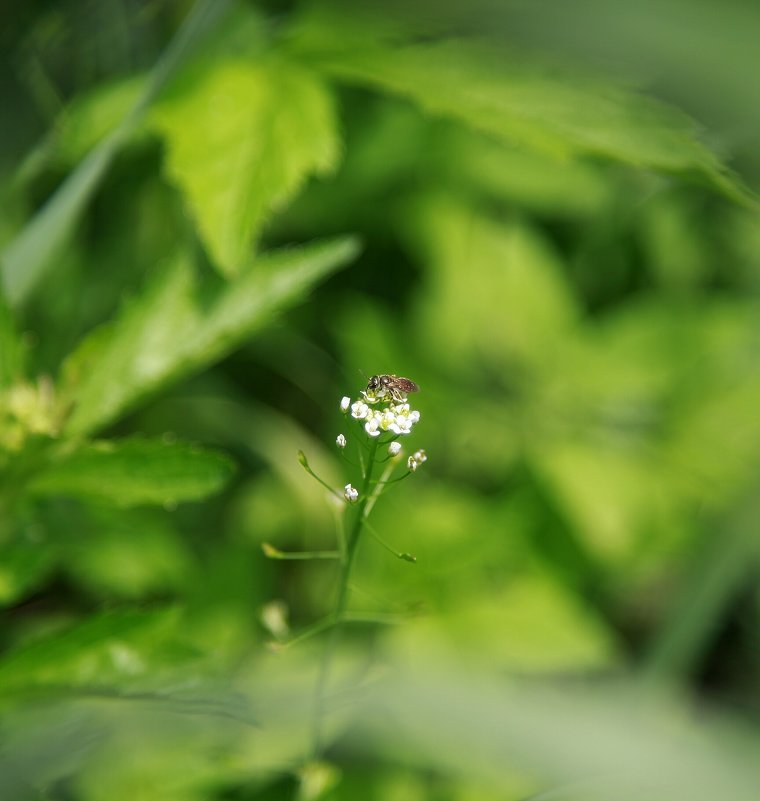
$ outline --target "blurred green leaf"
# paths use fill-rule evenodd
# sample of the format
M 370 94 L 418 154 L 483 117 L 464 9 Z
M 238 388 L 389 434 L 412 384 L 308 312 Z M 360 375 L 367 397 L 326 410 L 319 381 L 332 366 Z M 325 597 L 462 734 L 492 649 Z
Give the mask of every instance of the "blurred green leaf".
M 714 267 L 715 254 L 710 247 L 710 228 L 701 219 L 694 198 L 688 193 L 682 192 L 661 193 L 650 199 L 642 210 L 642 244 L 646 252 L 645 262 L 648 270 L 664 289 L 681 294 L 694 293 L 704 281 Z
M 371 694 L 371 706 L 357 717 L 376 759 L 378 743 L 387 761 L 410 760 L 454 776 L 481 777 L 494 787 L 512 786 L 514 770 L 524 771 L 541 783 L 544 793 L 534 796 L 571 801 L 653 801 L 713 801 L 718 798 L 746 801 L 755 800 L 760 774 L 757 760 L 758 736 L 738 720 L 727 720 L 706 710 L 692 711 L 668 697 L 643 693 L 633 683 L 592 681 L 576 683 L 508 682 L 485 667 L 462 669 L 454 645 L 447 655 L 434 660 L 410 652 L 403 668 Z M 367 742 L 360 733 L 352 733 L 352 744 Z
M 163 609 L 151 611 L 129 610 L 108 612 L 94 615 L 61 631 L 21 645 L 5 653 L 0 660 L 0 698 L 13 702 L 15 694 L 25 690 L 41 690 L 46 688 L 59 691 L 64 687 L 99 687 L 116 686 L 159 674 L 168 653 L 172 648 L 166 639 L 176 626 L 178 615 L 176 610 Z
M 676 498 L 664 490 L 662 473 L 653 462 L 650 453 L 637 455 L 608 442 L 606 448 L 589 433 L 594 422 L 588 420 L 586 433 L 574 441 L 551 441 L 533 448 L 530 455 L 532 466 L 543 487 L 553 499 L 586 548 L 609 563 L 616 563 L 622 569 L 632 570 L 632 554 L 647 533 L 654 529 L 658 531 L 665 521 L 671 522 L 670 537 L 682 534 L 668 515 Z M 648 548 L 648 560 L 661 559 L 672 545 L 669 537 Z
M 237 275 L 248 261 L 257 235 L 269 212 L 282 206 L 311 174 L 323 174 L 335 167 L 340 149 L 331 95 L 316 75 L 282 59 L 270 58 L 258 62 L 230 60 L 216 64 L 179 83 L 153 110 L 150 121 L 166 139 L 166 172 L 183 191 L 215 265 L 227 276 Z
M 536 422 L 545 435 L 530 442 L 528 457 L 533 468 L 585 544 L 604 559 L 613 561 L 630 578 L 644 562 L 661 565 L 694 535 L 694 510 L 717 512 L 738 499 L 755 479 L 760 445 L 760 424 L 754 411 L 760 404 L 760 372 L 756 367 L 757 339 L 756 309 L 754 303 L 696 302 L 677 306 L 657 299 L 642 299 L 595 321 L 566 340 L 533 401 Z
M 357 241 L 346 237 L 268 254 L 257 259 L 233 282 L 219 286 L 201 285 L 194 269 L 185 256 L 181 256 L 157 277 L 142 297 L 123 309 L 114 322 L 85 339 L 66 364 L 62 392 L 66 402 L 75 404 L 64 431 L 72 435 L 81 435 L 112 421 L 147 395 L 196 369 L 213 363 L 269 322 L 275 314 L 295 303 L 319 281 L 351 260 L 358 251 Z
M 35 541 L 31 539 L 19 538 L 14 542 L 0 546 L 0 608 L 9 606 L 40 586 L 48 576 L 56 564 L 57 552 L 43 541 Z
M 233 464 L 225 455 L 188 445 L 132 438 L 134 439 L 95 442 L 79 445 L 73 451 L 53 461 L 31 480 L 28 490 L 35 495 L 69 495 L 82 498 L 108 501 L 122 507 L 144 504 L 159 504 L 172 505 L 181 501 L 198 500 L 221 489 L 233 473 Z
M 130 510 L 88 506 L 84 513 L 75 519 L 62 519 L 56 535 L 61 542 L 59 547 L 61 568 L 80 586 L 96 596 L 106 598 L 137 599 L 152 595 L 163 596 L 193 582 L 194 566 L 189 547 L 163 515 L 155 510 Z M 70 535 L 72 529 L 77 533 Z
M 10 386 L 20 378 L 23 365 L 23 347 L 21 338 L 16 328 L 14 319 L 1 287 L 0 288 L 0 390 Z
M 587 155 L 616 160 L 630 165 L 686 175 L 697 175 L 734 199 L 749 203 L 751 195 L 697 138 L 694 124 L 682 113 L 652 99 L 587 76 L 560 71 L 483 41 L 453 40 L 391 46 L 378 45 L 367 32 L 364 41 L 355 41 L 348 47 L 332 47 L 310 55 L 330 73 L 350 82 L 368 85 L 409 98 L 429 113 L 458 119 L 503 141 L 561 159 Z
M 579 672 L 609 668 L 618 661 L 617 647 L 609 629 L 593 611 L 547 575 L 533 574 L 506 576 L 503 589 L 489 586 L 485 592 L 459 583 L 455 575 L 449 576 L 449 582 L 455 582 L 447 607 L 434 616 L 410 623 L 386 635 L 387 646 L 400 654 L 444 653 L 453 646 L 471 665 L 487 664 L 497 671 L 535 675 L 564 672 Z
M 54 261 L 99 185 L 116 155 L 143 118 L 146 110 L 165 83 L 203 37 L 207 35 L 230 5 L 230 0 L 199 0 L 153 70 L 142 94 L 116 128 L 92 150 L 69 176 L 55 193 L 5 249 L 0 256 L 0 273 L 10 304 L 15 307 L 20 304 L 53 265 Z
M 536 229 L 518 220 L 498 222 L 473 207 L 447 195 L 420 198 L 409 206 L 403 220 L 403 230 L 413 249 L 428 267 L 429 289 L 420 299 L 419 334 L 429 341 L 446 344 L 448 357 L 468 361 L 475 353 L 496 366 L 517 359 L 524 364 L 546 359 L 547 355 L 572 328 L 579 315 L 576 302 L 563 271 L 563 266 L 548 240 Z
M 53 154 L 66 163 L 81 159 L 113 130 L 117 127 L 133 107 L 138 103 L 147 81 L 147 75 L 138 75 L 99 86 L 90 92 L 76 97 L 64 114 L 52 142 Z
M 212 709 L 207 707 L 205 716 L 182 714 L 169 717 L 164 709 L 133 709 L 119 718 L 119 725 L 110 732 L 110 736 L 87 766 L 75 779 L 76 797 L 82 801 L 111 801 L 115 798 L 138 801 L 205 801 L 214 795 L 213 788 L 220 788 L 249 777 L 244 767 L 250 746 L 243 740 L 244 730 L 240 724 L 228 719 L 214 719 Z M 123 757 L 129 752 L 129 760 Z
M 613 202 L 617 186 L 609 170 L 604 170 L 601 165 L 587 160 L 556 160 L 542 153 L 518 147 L 508 147 L 500 140 L 460 123 L 447 121 L 437 131 L 433 141 L 432 160 L 438 176 L 452 180 L 456 188 L 460 186 L 490 198 L 508 202 L 519 209 L 536 214 L 547 214 L 574 219 L 604 214 Z
M 760 539 L 757 535 L 756 526 L 760 497 L 755 484 L 739 506 L 710 526 L 710 530 L 696 543 L 696 554 L 690 556 L 690 569 L 659 630 L 653 638 L 644 666 L 643 675 L 650 680 L 672 682 L 682 679 L 701 664 L 708 646 L 717 639 L 720 626 L 724 621 L 732 603 L 746 586 L 751 586 L 755 581 L 760 563 Z

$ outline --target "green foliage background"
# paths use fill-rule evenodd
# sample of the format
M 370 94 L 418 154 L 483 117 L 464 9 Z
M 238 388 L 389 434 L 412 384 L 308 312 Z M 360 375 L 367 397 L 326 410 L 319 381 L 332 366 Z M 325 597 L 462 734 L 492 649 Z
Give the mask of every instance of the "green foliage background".
M 760 231 L 756 46 L 760 12 L 749 3 L 490 3 L 408 4 L 68 1 L 4 10 L 0 167 L 0 800 L 306 799 L 756 799 L 760 780 L 757 498 L 760 484 Z M 377 505 L 372 527 L 418 562 L 397 561 L 370 539 L 361 543 L 349 605 L 357 620 L 344 638 L 329 706 L 330 745 L 321 762 L 308 761 L 312 698 L 323 642 L 314 629 L 334 605 L 336 571 L 328 561 L 269 561 L 262 550 L 334 549 L 336 510 L 295 460 L 298 449 L 337 488 L 347 480 L 332 443 L 345 426 L 337 402 L 362 390 L 361 373 L 395 372 L 418 381 L 421 421 L 410 439 L 430 456 L 423 469 Z

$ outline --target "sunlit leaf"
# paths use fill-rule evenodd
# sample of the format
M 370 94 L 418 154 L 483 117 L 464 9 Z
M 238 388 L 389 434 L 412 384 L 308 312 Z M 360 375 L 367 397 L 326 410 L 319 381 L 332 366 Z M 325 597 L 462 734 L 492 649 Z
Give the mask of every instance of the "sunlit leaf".
M 247 262 L 258 233 L 269 212 L 283 205 L 310 174 L 323 174 L 335 166 L 339 148 L 336 123 L 331 96 L 317 76 L 288 62 L 272 59 L 260 62 L 231 60 L 216 64 L 183 82 L 154 109 L 150 119 L 166 140 L 166 169 L 172 181 L 182 189 L 216 266 L 226 275 L 236 275 Z
M 113 323 L 88 337 L 70 359 L 63 385 L 64 398 L 75 406 L 66 426 L 66 433 L 83 434 L 113 420 L 148 394 L 201 367 L 211 364 L 272 320 L 274 315 L 303 297 L 315 284 L 350 260 L 357 253 L 357 242 L 347 237 L 261 256 L 233 282 L 212 286 L 202 285 L 193 267 L 183 255 L 161 273 L 141 297 L 125 307 Z
M 353 47 L 333 48 L 313 57 L 332 74 L 353 83 L 368 85 L 408 98 L 430 113 L 457 119 L 505 142 L 563 159 L 578 156 L 600 156 L 634 166 L 688 175 L 694 173 L 734 198 L 748 200 L 750 194 L 722 166 L 712 152 L 697 139 L 694 124 L 680 112 L 644 96 L 580 74 L 567 73 L 481 41 L 454 40 L 387 46 L 376 44 L 365 34 L 366 41 L 355 42 Z
M 54 461 L 35 476 L 28 489 L 36 495 L 63 495 L 107 501 L 123 507 L 144 504 L 174 504 L 181 501 L 197 500 L 219 490 L 232 474 L 232 464 L 228 458 L 218 453 L 183 444 L 146 440 L 134 438 L 129 440 L 93 442 L 79 446 L 72 452 Z

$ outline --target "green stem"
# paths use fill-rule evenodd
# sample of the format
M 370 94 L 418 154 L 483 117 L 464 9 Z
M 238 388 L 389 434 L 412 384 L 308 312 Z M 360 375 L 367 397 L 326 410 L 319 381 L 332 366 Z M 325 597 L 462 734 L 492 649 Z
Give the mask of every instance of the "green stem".
M 400 552 L 391 546 L 377 533 L 376 529 L 365 520 L 365 526 L 370 535 L 384 548 L 396 557 L 405 561 L 415 563 L 417 558 L 410 553 Z
M 341 564 L 337 599 L 332 617 L 333 625 L 330 631 L 321 662 L 315 690 L 312 729 L 312 757 L 317 758 L 323 750 L 323 733 L 325 693 L 334 656 L 338 645 L 348 597 L 349 580 L 357 547 L 365 520 L 370 497 L 368 493 L 378 445 L 377 439 L 373 439 L 370 445 L 366 470 L 364 474 L 353 524 L 349 532 Z

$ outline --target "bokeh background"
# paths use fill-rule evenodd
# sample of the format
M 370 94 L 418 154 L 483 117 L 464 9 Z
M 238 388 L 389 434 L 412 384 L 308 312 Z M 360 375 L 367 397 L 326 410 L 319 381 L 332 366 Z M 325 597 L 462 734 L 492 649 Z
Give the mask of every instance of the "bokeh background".
M 2 10 L 0 414 L 0 798 L 55 801 L 324 798 L 335 799 L 755 799 L 760 791 L 760 596 L 758 592 L 760 455 L 760 288 L 758 8 L 748 1 L 575 2 L 371 3 L 38 0 Z M 398 560 L 370 539 L 362 541 L 351 586 L 351 610 L 365 616 L 343 636 L 330 705 L 330 745 L 319 761 L 308 761 L 312 698 L 324 637 L 288 642 L 331 613 L 337 570 L 332 562 L 267 560 L 262 543 L 287 551 L 334 549 L 336 508 L 297 463 L 298 450 L 337 488 L 351 478 L 332 444 L 346 426 L 337 404 L 366 386 L 361 372 L 409 375 L 423 388 L 414 401 L 422 416 L 409 442 L 429 455 L 424 467 L 378 502 L 371 525 L 416 564 Z

